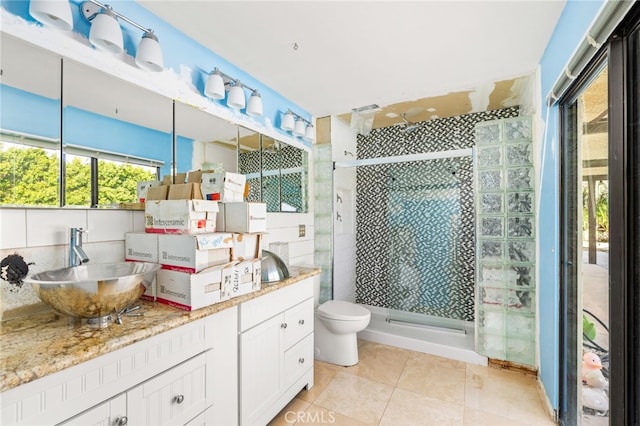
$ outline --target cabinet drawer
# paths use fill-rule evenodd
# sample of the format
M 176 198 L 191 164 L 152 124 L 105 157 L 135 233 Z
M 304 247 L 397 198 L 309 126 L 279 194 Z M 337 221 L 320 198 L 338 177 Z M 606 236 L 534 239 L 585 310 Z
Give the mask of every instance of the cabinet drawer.
M 240 303 L 240 332 L 243 332 L 272 317 L 281 313 L 303 301 L 309 298 L 313 298 L 313 281 L 310 277 L 262 296 Z
M 127 403 L 125 394 L 122 394 L 94 407 L 75 417 L 67 421 L 63 422 L 61 426 L 77 426 L 100 425 L 110 425 L 127 424 Z
M 141 425 L 183 425 L 207 408 L 210 404 L 207 400 L 206 377 L 206 353 L 203 353 L 128 391 L 127 396 L 128 415 L 130 424 Z
M 286 389 L 308 370 L 313 367 L 314 344 L 313 333 L 311 333 L 301 341 L 285 352 L 284 361 L 284 388 Z
M 284 320 L 288 327 L 285 329 L 284 348 L 287 349 L 299 341 L 313 330 L 314 312 L 313 299 L 309 299 L 286 311 Z

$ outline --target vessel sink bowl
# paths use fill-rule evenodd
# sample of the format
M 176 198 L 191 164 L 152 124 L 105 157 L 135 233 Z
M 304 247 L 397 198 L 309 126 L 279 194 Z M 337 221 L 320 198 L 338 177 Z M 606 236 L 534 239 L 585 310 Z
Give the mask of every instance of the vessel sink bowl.
M 144 262 L 118 262 L 114 263 L 91 263 L 33 274 L 23 280 L 31 284 L 35 292 L 42 301 L 60 313 L 79 318 L 94 319 L 107 317 L 114 313 L 120 312 L 139 298 L 151 284 L 157 272 L 160 268 L 159 264 Z

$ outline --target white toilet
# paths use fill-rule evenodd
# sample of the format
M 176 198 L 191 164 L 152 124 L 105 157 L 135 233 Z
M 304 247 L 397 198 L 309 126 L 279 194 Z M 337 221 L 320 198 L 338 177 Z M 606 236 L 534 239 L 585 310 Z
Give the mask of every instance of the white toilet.
M 337 365 L 346 366 L 351 366 L 358 363 L 357 332 L 364 330 L 370 322 L 371 312 L 367 309 L 354 303 L 335 300 L 330 300 L 316 307 L 314 329 L 315 351 L 315 359 Z M 316 282 L 317 288 L 315 302 L 319 301 L 319 278 Z

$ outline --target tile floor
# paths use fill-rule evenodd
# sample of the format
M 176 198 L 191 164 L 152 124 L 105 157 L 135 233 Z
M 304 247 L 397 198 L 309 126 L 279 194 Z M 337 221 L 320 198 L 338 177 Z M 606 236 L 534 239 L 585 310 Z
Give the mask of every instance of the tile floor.
M 488 367 L 483 367 L 371 342 L 359 339 L 359 363 L 352 367 L 341 367 L 315 361 L 315 384 L 310 391 L 302 390 L 293 401 L 274 418 L 269 425 L 333 425 L 346 426 L 369 425 L 392 425 L 396 426 L 415 425 L 537 425 L 553 425 L 554 423 L 544 410 L 538 390 L 536 379 L 530 375 Z

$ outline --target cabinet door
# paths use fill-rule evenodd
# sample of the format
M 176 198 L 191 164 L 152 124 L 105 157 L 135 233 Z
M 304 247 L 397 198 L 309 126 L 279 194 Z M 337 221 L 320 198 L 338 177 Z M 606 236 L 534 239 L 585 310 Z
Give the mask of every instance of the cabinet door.
M 129 424 L 136 425 L 183 425 L 208 408 L 206 381 L 206 353 L 203 353 L 167 371 L 128 391 L 127 398 Z
M 313 334 L 311 334 L 286 351 L 284 355 L 284 387 L 287 388 L 293 384 L 297 380 L 308 370 L 313 367 L 314 343 Z
M 122 426 L 128 423 L 127 414 L 127 403 L 125 394 L 121 394 L 76 416 L 69 420 L 62 423 L 65 426 Z
M 284 346 L 286 350 L 298 342 L 310 333 L 313 329 L 314 314 L 313 299 L 307 299 L 307 300 L 289 309 L 285 313 L 285 322 L 287 326 L 285 330 L 285 341 Z
M 237 412 L 236 415 L 236 421 L 229 423 L 224 422 L 216 421 L 216 411 L 221 409 L 221 407 L 211 406 L 206 410 L 202 413 L 201 413 L 193 419 L 184 425 L 187 426 L 205 426 L 222 425 L 226 425 L 237 424 Z
M 240 387 L 241 391 L 240 406 L 240 424 L 254 424 L 264 410 L 271 406 L 280 395 L 282 388 L 282 377 L 283 359 L 281 345 L 284 327 L 284 315 L 281 314 L 266 321 L 241 334 L 240 343 L 241 362 L 240 367 Z

